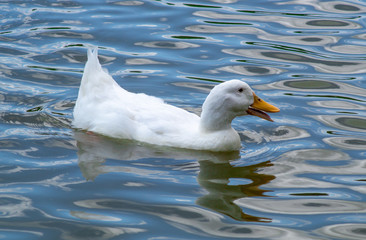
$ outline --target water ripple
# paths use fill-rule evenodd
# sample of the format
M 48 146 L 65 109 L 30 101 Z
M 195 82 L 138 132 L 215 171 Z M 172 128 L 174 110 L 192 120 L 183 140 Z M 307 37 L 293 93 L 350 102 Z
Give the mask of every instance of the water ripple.
M 139 209 L 138 212 L 155 216 L 163 219 L 178 229 L 195 234 L 202 235 L 207 237 L 209 236 L 233 238 L 249 238 L 253 237 L 258 238 L 281 237 L 299 237 L 295 239 L 303 239 L 302 234 L 295 231 L 290 231 L 273 227 L 250 225 L 246 224 L 245 226 L 238 224 L 232 224 L 223 222 L 221 217 L 203 209 L 183 206 L 162 206 L 158 205 L 150 206 L 146 206 L 142 205 L 137 207 L 136 203 L 123 201 L 114 199 L 97 199 L 95 200 L 88 200 L 76 202 L 75 204 L 86 208 L 99 209 L 107 209 L 115 211 L 125 211 L 129 209 Z M 174 215 L 170 214 L 174 211 Z M 188 217 L 189 221 L 186 220 Z
M 306 65 L 310 65 L 317 71 L 325 73 L 350 74 L 355 74 L 364 73 L 366 68 L 366 61 L 357 61 L 342 60 L 344 61 L 336 60 L 327 60 L 316 57 L 304 55 L 300 53 L 289 53 L 281 51 L 268 50 L 254 49 L 222 49 L 224 53 L 236 56 L 253 58 L 253 57 L 264 60 L 285 62 L 297 66 L 294 64 L 298 63 Z
M 235 0 L 183 1 L 22 1 L 2 1 L 0 33 L 0 180 L 0 238 L 19 239 L 206 239 L 211 238 L 244 239 L 365 239 L 365 151 L 366 97 L 365 84 L 366 54 L 364 26 L 366 7 L 362 1 L 300 1 L 239 1 Z M 239 132 L 243 147 L 240 152 L 216 153 L 167 148 L 108 138 L 71 129 L 72 112 L 86 57 L 86 48 L 99 45 L 99 59 L 118 83 L 128 90 L 157 96 L 169 103 L 199 114 L 201 105 L 210 89 L 218 83 L 231 79 L 241 79 L 249 83 L 257 94 L 280 108 L 281 112 L 273 116 L 272 123 L 249 116 L 233 120 L 233 127 Z
M 338 224 L 326 226 L 317 230 L 316 231 L 325 237 L 329 237 L 343 239 L 352 239 L 356 240 L 365 238 L 366 234 L 366 225 L 364 224 L 347 223 L 343 224 Z
M 265 14 L 252 14 L 246 14 L 245 15 L 245 11 L 239 11 L 244 14 L 226 14 L 210 11 L 198 11 L 194 13 L 195 16 L 207 18 L 212 19 L 225 19 L 236 20 L 264 22 L 273 22 L 278 23 L 288 28 L 303 29 L 309 29 L 307 28 L 316 29 L 358 29 L 363 27 L 357 23 L 346 20 L 332 19 L 326 18 L 328 19 L 314 18 L 310 20 L 302 18 L 300 18 L 309 14 L 298 14 L 298 17 L 280 16 L 274 16 L 267 13 Z
M 322 140 L 329 144 L 340 148 L 354 150 L 364 150 L 366 146 L 366 138 L 346 137 L 328 137 L 330 138 L 325 138 Z
M 32 203 L 31 199 L 19 195 L 1 194 L 0 197 L 0 215 L 2 218 L 6 218 L 21 217 L 27 215 L 26 211 L 32 210 Z

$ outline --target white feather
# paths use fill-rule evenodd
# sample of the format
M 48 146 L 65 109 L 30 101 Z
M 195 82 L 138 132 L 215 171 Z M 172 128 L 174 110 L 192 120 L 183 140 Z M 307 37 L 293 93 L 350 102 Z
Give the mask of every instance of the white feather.
M 237 116 L 243 115 L 253 101 L 252 91 L 246 83 L 238 80 L 233 80 L 217 85 L 211 92 L 203 105 L 202 118 L 194 114 L 180 108 L 167 104 L 162 100 L 156 97 L 128 92 L 119 86 L 108 73 L 103 70 L 98 60 L 97 50 L 88 50 L 88 60 L 85 67 L 74 111 L 73 127 L 79 128 L 115 138 L 131 139 L 148 143 L 183 148 L 217 151 L 228 151 L 237 150 L 241 147 L 239 135 L 231 126 L 231 121 Z M 237 91 L 238 88 L 245 88 L 243 93 Z

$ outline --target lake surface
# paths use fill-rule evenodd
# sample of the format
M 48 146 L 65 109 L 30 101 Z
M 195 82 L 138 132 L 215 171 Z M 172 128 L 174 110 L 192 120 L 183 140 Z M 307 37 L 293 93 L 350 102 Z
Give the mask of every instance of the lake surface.
M 20 1 L 0 1 L 0 239 L 366 239 L 366 32 L 366 4 L 362 1 L 268 1 L 205 0 L 193 1 L 95 1 Z M 251 85 L 257 94 L 280 108 L 281 112 L 272 115 L 274 123 L 250 116 L 235 119 L 232 126 L 240 133 L 243 149 L 236 153 L 215 153 L 173 149 L 108 138 L 71 129 L 72 113 L 86 58 L 86 49 L 91 46 L 99 46 L 100 62 L 126 90 L 157 96 L 169 103 L 199 114 L 201 105 L 210 89 L 220 82 L 232 79 L 244 80 Z

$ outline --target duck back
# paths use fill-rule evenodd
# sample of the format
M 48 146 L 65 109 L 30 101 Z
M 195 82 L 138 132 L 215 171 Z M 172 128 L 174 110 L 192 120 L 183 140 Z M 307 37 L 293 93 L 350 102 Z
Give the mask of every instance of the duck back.
M 96 48 L 93 50 L 88 49 L 88 59 L 84 69 L 77 100 L 75 104 L 73 126 L 77 128 L 90 131 L 108 136 L 117 138 L 132 139 L 144 142 L 162 145 L 167 145 L 179 147 L 186 147 L 183 141 L 189 141 L 198 130 L 200 118 L 196 115 L 187 111 L 165 103 L 162 99 L 141 93 L 132 93 L 127 91 L 118 85 L 115 81 L 102 67 L 99 62 Z

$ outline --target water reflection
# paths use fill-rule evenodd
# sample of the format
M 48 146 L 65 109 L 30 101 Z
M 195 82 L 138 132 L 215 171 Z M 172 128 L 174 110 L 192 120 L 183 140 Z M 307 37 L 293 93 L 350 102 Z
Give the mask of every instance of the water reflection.
M 240 131 L 240 136 L 243 141 L 248 142 L 254 142 L 259 144 L 260 143 L 266 141 L 270 141 L 275 142 L 293 140 L 297 139 L 301 139 L 309 137 L 310 135 L 306 130 L 299 128 L 291 126 L 280 126 L 276 128 L 268 130 L 268 129 L 257 132 L 248 130 Z
M 355 132 L 359 133 L 360 132 L 366 132 L 366 117 L 357 116 L 341 115 L 316 115 L 311 117 L 327 125 L 338 129 Z
M 273 83 L 257 86 L 255 87 L 262 90 L 275 89 L 293 92 L 303 92 L 307 93 L 306 97 L 319 97 L 338 99 L 340 100 L 320 100 L 308 102 L 308 105 L 322 109 L 316 109 L 312 110 L 323 114 L 308 116 L 324 124 L 336 129 L 340 130 L 353 132 L 360 136 L 334 136 L 321 139 L 329 145 L 344 149 L 355 150 L 364 150 L 366 145 L 366 140 L 362 137 L 362 133 L 366 132 L 366 118 L 362 116 L 362 111 L 366 109 L 366 107 L 361 103 L 364 103 L 365 90 L 347 83 L 331 81 L 322 79 L 298 79 L 296 80 L 284 80 Z M 333 113 L 328 115 L 324 115 L 325 112 Z M 333 133 L 328 128 L 327 133 Z M 337 114 L 334 114 L 335 110 L 337 110 Z M 355 96 L 359 96 L 358 100 Z
M 272 42 L 275 41 L 303 45 L 327 46 L 338 42 L 339 37 L 333 36 L 311 35 L 303 36 L 297 36 L 278 34 L 269 33 L 262 29 L 249 26 L 235 26 L 239 24 L 236 22 L 224 22 L 226 26 L 220 26 L 216 23 L 210 22 L 205 22 L 210 24 L 203 25 L 203 24 L 187 26 L 185 29 L 192 32 L 199 33 L 203 33 L 210 34 L 208 33 L 247 34 L 254 35 L 260 39 L 270 41 Z M 350 47 L 354 46 L 355 48 L 363 46 L 350 45 Z M 252 25 L 250 24 L 240 23 L 243 25 Z M 245 40 L 241 44 L 246 45 Z
M 260 188 L 263 185 L 268 183 L 273 180 L 276 176 L 258 173 L 258 170 L 273 165 L 268 161 L 250 166 L 240 167 L 231 166 L 230 162 L 216 163 L 208 160 L 206 161 L 200 161 L 200 172 L 197 179 L 201 186 L 208 191 L 208 194 L 197 199 L 197 204 L 224 214 L 240 221 L 261 222 L 270 222 L 272 219 L 245 214 L 238 205 L 234 203 L 235 200 L 248 197 L 264 197 L 267 191 Z
M 325 49 L 329 51 L 344 54 L 356 54 L 361 55 L 366 54 L 366 46 L 358 45 L 335 45 L 331 46 L 326 46 Z
M 271 14 L 263 12 L 250 11 L 249 12 L 238 10 L 235 12 L 239 12 L 243 14 L 225 14 L 217 12 L 211 11 L 197 11 L 193 14 L 196 16 L 203 17 L 216 20 L 220 19 L 231 20 L 252 21 L 265 22 L 275 22 L 289 28 L 295 28 L 306 29 L 310 28 L 315 29 L 356 29 L 363 27 L 357 23 L 350 21 L 346 20 L 332 19 L 315 19 L 309 20 L 309 18 L 299 18 L 304 14 L 291 14 L 295 17 L 287 16 L 285 15 L 291 15 L 285 13 Z
M 159 48 L 176 49 L 181 49 L 192 48 L 196 48 L 200 46 L 201 45 L 185 42 L 180 42 L 162 41 L 155 41 L 151 42 L 138 42 L 134 45 L 141 46 L 152 48 Z
M 77 141 L 79 166 L 85 178 L 89 180 L 95 179 L 98 175 L 109 172 L 128 171 L 138 172 L 138 169 L 134 170 L 131 167 L 127 169 L 126 167 L 110 167 L 102 165 L 106 159 L 114 159 L 128 161 L 148 158 L 149 159 L 159 158 L 179 160 L 205 160 L 209 159 L 214 162 L 218 162 L 227 161 L 239 158 L 239 152 L 219 153 L 189 150 L 152 145 L 125 140 L 110 139 L 102 136 L 78 131 L 74 132 L 74 136 Z M 147 171 L 143 174 L 148 174 Z
M 111 2 L 109 3 L 115 5 L 130 6 L 137 6 L 142 5 L 145 3 L 141 1 L 138 1 L 134 0 L 136 1 L 119 1 Z
M 350 74 L 362 73 L 366 72 L 366 62 L 363 60 L 337 60 L 339 59 L 332 60 L 328 60 L 328 58 L 323 59 L 323 57 L 313 56 L 308 52 L 304 54 L 300 49 L 295 49 L 291 52 L 277 51 L 273 50 L 261 49 L 223 49 L 222 51 L 227 54 L 249 58 L 253 58 L 265 60 L 285 62 L 295 65 L 295 63 L 308 64 L 315 68 L 317 71 L 325 73 Z M 272 48 L 284 48 L 281 46 L 273 45 Z
M 230 223 L 224 222 L 223 217 L 219 215 L 198 207 L 192 206 L 166 205 L 158 205 L 135 202 L 118 199 L 92 199 L 88 200 L 83 200 L 75 202 L 75 205 L 88 209 L 101 209 L 119 212 L 132 212 L 136 215 L 143 214 L 161 218 L 174 227 L 174 232 L 184 231 L 198 236 L 222 238 L 236 238 L 255 239 L 253 238 L 268 239 L 276 238 L 283 239 L 310 239 L 305 234 L 299 231 L 262 225 Z
M 366 96 L 364 88 L 357 87 L 347 83 L 331 81 L 322 79 L 297 79 L 295 80 L 284 80 L 258 86 L 256 86 L 256 89 L 264 90 L 275 89 L 287 91 L 307 92 L 309 96 L 314 96 L 314 92 L 315 93 L 327 92 L 328 93 L 327 97 L 329 97 L 329 93 L 333 93 L 335 98 L 339 98 L 343 100 L 345 98 L 339 95 L 341 94 L 345 94 L 353 96 L 355 95 L 360 96 Z
M 56 117 L 46 113 L 41 113 L 35 114 L 31 111 L 35 109 L 28 109 L 31 110 L 24 114 L 18 113 L 4 113 L 0 114 L 0 120 L 1 120 L 5 123 L 13 125 L 24 125 L 31 128 L 49 128 L 53 127 L 60 128 L 69 128 L 69 123 L 68 119 L 64 119 L 60 117 Z
M 285 214 L 298 215 L 300 214 L 305 215 L 324 214 L 351 213 L 366 213 L 366 208 L 364 204 L 360 202 L 347 201 L 341 200 L 326 199 L 312 198 L 307 199 L 300 199 L 280 200 L 276 200 L 276 204 L 273 204 L 273 200 L 259 199 L 241 199 L 235 202 L 240 206 L 253 209 L 264 212 L 271 213 Z
M 235 65 L 233 66 L 228 66 L 217 68 L 218 69 L 216 70 L 229 72 L 237 74 L 249 76 L 268 75 L 272 75 L 281 73 L 283 70 L 277 68 L 261 66 L 254 66 L 256 65 L 250 66 Z
M 365 13 L 366 11 L 366 7 L 358 4 L 354 2 L 338 1 L 323 1 L 315 0 L 309 1 L 295 0 L 293 1 L 276 3 L 279 5 L 292 4 L 305 5 L 309 5 L 320 11 L 324 12 L 339 13 L 346 14 Z
M 313 202 L 323 203 L 328 201 L 346 206 L 343 211 L 351 213 L 358 211 L 362 208 L 362 212 L 366 212 L 365 206 L 358 204 L 365 192 L 364 187 L 364 166 L 365 162 L 361 159 L 354 159 L 344 152 L 331 149 L 317 149 L 311 148 L 291 151 L 283 154 L 275 161 L 273 166 L 263 169 L 262 173 L 276 176 L 277 177 L 265 186 L 269 188 L 278 188 L 270 195 L 275 195 L 280 197 L 299 198 L 290 201 L 295 205 L 307 199 Z M 245 202 L 239 205 L 250 207 L 248 206 L 252 204 L 260 204 L 248 198 Z M 302 209 L 295 210 L 296 206 L 292 209 L 285 210 L 289 212 L 299 213 Z M 331 208 L 327 210 L 319 208 L 318 211 L 333 211 Z M 352 189 L 352 191 L 346 191 L 338 190 L 345 188 Z M 265 205 L 270 202 L 262 199 L 262 203 Z M 350 145 L 356 147 L 355 142 L 351 142 Z M 366 143 L 357 141 L 356 143 L 362 144 Z M 350 208 L 349 212 L 346 208 Z M 289 203 L 286 203 L 290 207 Z
M 1 218 L 9 218 L 7 219 L 21 217 L 25 215 L 27 211 L 32 211 L 33 209 L 32 203 L 31 199 L 28 198 L 20 195 L 10 194 L 1 194 L 0 197 L 0 208 Z
M 338 109 L 357 110 L 366 110 L 366 106 L 364 105 L 357 104 L 352 102 L 349 102 L 345 100 L 342 101 L 338 100 L 328 100 L 326 101 L 316 101 L 308 102 L 309 105 L 317 107 L 327 108 Z
M 366 148 L 366 138 L 352 137 L 330 137 L 328 138 L 324 138 L 323 141 L 332 146 L 334 146 L 342 149 L 357 150 L 365 150 Z
M 329 237 L 340 239 L 365 239 L 366 237 L 366 224 L 346 223 L 342 224 L 337 224 L 326 226 L 315 231 L 318 233 L 328 238 Z
M 268 222 L 272 219 L 245 214 L 240 207 L 234 203 L 235 200 L 248 197 L 265 197 L 266 190 L 261 189 L 262 185 L 266 184 L 275 179 L 274 175 L 258 173 L 259 170 L 273 165 L 269 161 L 249 166 L 233 166 L 230 160 L 240 159 L 239 152 L 223 153 L 218 153 L 178 149 L 155 146 L 144 145 L 129 141 L 112 140 L 101 136 L 82 132 L 75 132 L 78 148 L 79 166 L 85 178 L 89 180 L 94 180 L 100 174 L 112 172 L 130 172 L 146 175 L 162 174 L 161 170 L 156 170 L 138 169 L 138 166 L 131 165 L 127 167 L 117 166 L 110 167 L 102 164 L 108 158 L 123 160 L 134 160 L 146 158 L 164 158 L 177 160 L 181 159 L 188 160 L 186 159 L 198 160 L 199 164 L 199 173 L 197 179 L 198 183 L 209 193 L 197 199 L 197 204 L 204 207 L 224 214 L 240 221 L 261 222 Z

